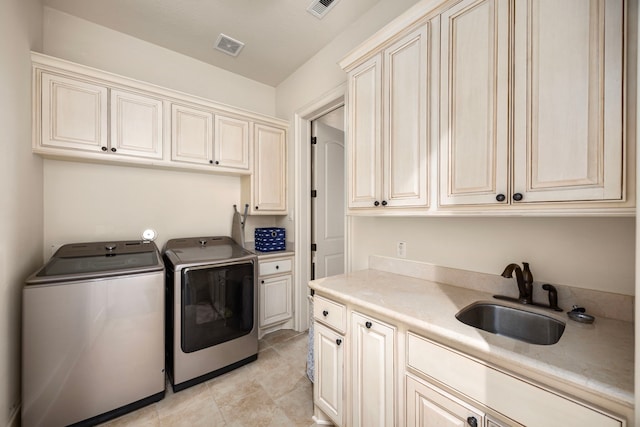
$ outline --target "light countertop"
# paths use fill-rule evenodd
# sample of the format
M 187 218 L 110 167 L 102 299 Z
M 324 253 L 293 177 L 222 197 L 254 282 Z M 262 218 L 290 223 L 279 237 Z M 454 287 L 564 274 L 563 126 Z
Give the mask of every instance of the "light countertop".
M 634 407 L 634 336 L 633 323 L 600 317 L 590 326 L 572 321 L 565 314 L 531 307 L 526 308 L 564 321 L 566 326 L 563 336 L 557 344 L 547 346 L 530 344 L 477 329 L 459 322 L 455 317 L 456 313 L 468 305 L 479 300 L 496 301 L 490 293 L 458 287 L 382 271 L 369 269 L 343 275 L 328 277 L 310 282 L 309 286 L 319 294 L 394 321 L 415 332 L 499 367 L 505 367 L 526 377 L 547 378 L 563 384 L 567 390 L 585 390 L 595 395 L 628 407 Z M 498 303 L 522 308 L 521 305 L 500 301 Z
M 280 257 L 285 256 L 292 256 L 295 254 L 294 249 L 294 242 L 286 242 L 285 246 L 285 250 L 277 251 L 262 252 L 255 249 L 255 242 L 245 242 L 245 249 L 249 250 L 257 255 L 259 259 L 267 259 Z

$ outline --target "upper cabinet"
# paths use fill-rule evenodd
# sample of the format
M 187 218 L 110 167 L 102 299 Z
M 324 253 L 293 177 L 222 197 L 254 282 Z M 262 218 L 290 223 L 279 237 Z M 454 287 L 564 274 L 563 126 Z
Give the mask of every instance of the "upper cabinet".
M 514 54 L 514 158 L 512 199 L 517 201 L 517 193 L 522 195 L 520 203 L 547 201 L 595 200 L 619 200 L 623 198 L 623 173 L 624 37 L 624 2 L 617 0 L 564 0 L 560 2 L 549 0 L 517 1 L 515 11 Z
M 427 100 L 427 25 L 422 25 L 368 60 L 347 71 L 349 91 L 347 109 L 349 127 L 347 131 L 348 143 L 348 186 L 349 208 L 383 209 L 397 207 L 428 207 L 427 174 L 428 169 Z
M 250 171 L 250 144 L 250 121 L 223 116 L 206 109 L 178 104 L 173 104 L 171 108 L 172 116 L 171 124 L 172 156 L 173 161 L 207 165 L 219 168 L 232 168 L 246 171 Z
M 348 78 L 348 181 L 350 214 L 435 214 L 442 215 L 498 213 L 554 213 L 630 215 L 635 212 L 635 165 L 632 159 L 635 149 L 635 122 L 626 118 L 627 110 L 635 112 L 636 94 L 627 87 L 625 76 L 635 74 L 636 64 L 628 59 L 626 5 L 624 0 L 568 0 L 559 3 L 551 0 L 446 0 L 432 10 L 425 4 L 402 15 L 341 61 Z
M 444 11 L 439 19 L 440 27 L 440 103 L 439 107 L 440 129 L 440 204 L 496 203 L 496 197 L 505 199 L 508 191 L 508 147 L 509 127 L 508 123 L 509 55 L 509 0 L 465 0 Z
M 163 137 L 163 101 L 159 99 L 127 91 L 112 89 L 110 98 L 111 138 L 111 151 L 130 156 L 138 156 L 158 159 L 162 159 Z
M 80 80 L 46 73 L 42 73 L 40 82 L 41 88 L 41 125 L 39 129 L 40 143 L 42 147 L 65 148 L 100 152 L 102 148 L 107 149 L 108 143 L 107 125 L 108 121 L 108 95 L 106 87 Z
M 250 170 L 250 121 L 239 119 L 216 114 L 215 119 L 214 163 L 220 166 L 248 170 Z M 280 167 L 285 167 L 284 162 Z
M 131 79 L 37 53 L 32 53 L 33 71 L 33 152 L 44 156 L 74 160 L 181 169 L 239 175 L 248 177 L 241 198 L 250 204 L 252 214 L 282 215 L 287 213 L 286 183 L 287 161 L 286 151 L 288 123 L 282 120 L 246 111 Z
M 243 204 L 249 204 L 249 213 L 255 215 L 287 215 L 287 198 L 286 185 L 287 181 L 286 166 L 287 153 L 286 148 L 286 129 L 262 124 L 255 124 L 253 132 L 254 136 L 254 171 L 251 177 L 243 177 Z
M 107 86 L 77 78 L 42 72 L 41 77 L 41 116 L 40 143 L 42 147 L 68 149 L 109 154 L 118 154 L 155 159 L 162 159 L 163 137 L 162 124 L 163 104 L 161 99 L 137 92 L 109 89 Z
M 619 1 L 572 1 L 528 0 L 512 4 L 507 0 L 466 0 L 441 13 L 441 94 L 440 121 L 442 130 L 440 167 L 441 174 L 440 205 L 471 204 L 522 204 L 537 202 L 623 200 L 623 3 Z M 509 34 L 509 22 L 514 19 L 513 34 Z M 508 80 L 513 68 L 512 83 Z

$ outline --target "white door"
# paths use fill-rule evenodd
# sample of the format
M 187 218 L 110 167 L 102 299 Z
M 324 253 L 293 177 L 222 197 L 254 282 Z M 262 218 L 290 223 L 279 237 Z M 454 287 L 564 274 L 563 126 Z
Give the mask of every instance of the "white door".
M 317 120 L 312 122 L 312 133 L 316 138 L 316 143 L 312 147 L 313 164 L 312 169 L 312 188 L 315 192 L 315 197 L 311 198 L 312 208 L 312 242 L 316 244 L 316 252 L 312 255 L 314 266 L 314 279 L 340 274 L 344 273 L 344 229 L 345 207 L 344 177 L 345 170 L 344 159 L 345 155 L 344 138 L 344 132 L 321 122 Z

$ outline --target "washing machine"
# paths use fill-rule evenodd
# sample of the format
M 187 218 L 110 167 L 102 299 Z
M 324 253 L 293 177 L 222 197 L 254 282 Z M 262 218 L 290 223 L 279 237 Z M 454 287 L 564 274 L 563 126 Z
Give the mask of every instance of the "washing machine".
M 257 306 L 256 302 L 258 269 L 257 256 L 236 244 L 230 237 L 223 236 L 170 239 L 165 246 L 164 258 L 166 267 L 166 352 L 168 377 L 175 392 L 181 390 L 256 360 L 258 352 Z
M 22 427 L 40 426 L 95 425 L 162 399 L 165 392 L 164 336 L 164 264 L 155 243 L 146 241 L 115 241 L 70 244 L 60 247 L 42 268 L 28 278 L 23 288 L 22 359 Z

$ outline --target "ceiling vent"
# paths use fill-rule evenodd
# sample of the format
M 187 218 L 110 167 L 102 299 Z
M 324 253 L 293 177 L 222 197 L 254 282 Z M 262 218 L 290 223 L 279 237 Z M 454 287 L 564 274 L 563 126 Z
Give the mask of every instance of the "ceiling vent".
M 307 11 L 319 19 L 323 18 L 329 11 L 339 0 L 315 0 L 308 6 Z
M 218 38 L 215 44 L 215 48 L 225 53 L 234 57 L 238 55 L 244 46 L 244 43 L 241 42 L 221 33 Z

